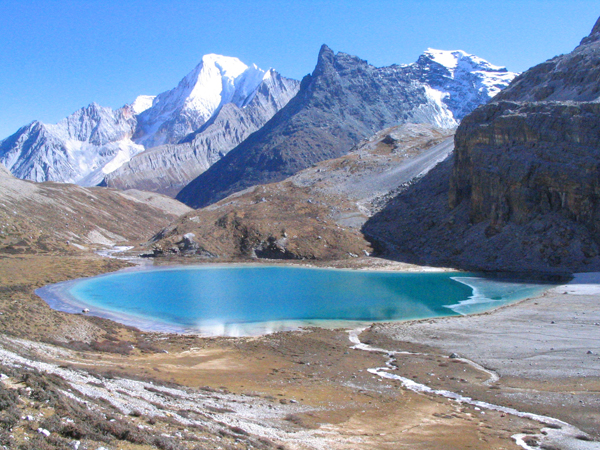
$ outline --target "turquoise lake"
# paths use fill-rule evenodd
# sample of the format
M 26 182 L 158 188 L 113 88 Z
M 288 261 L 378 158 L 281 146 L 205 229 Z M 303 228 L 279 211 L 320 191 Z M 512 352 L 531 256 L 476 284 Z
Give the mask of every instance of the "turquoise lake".
M 191 332 L 213 335 L 246 335 L 293 328 L 304 325 L 344 326 L 381 321 L 393 321 L 477 313 L 541 293 L 550 286 L 546 284 L 490 279 L 474 274 L 447 272 L 412 273 L 302 268 L 285 266 L 192 266 L 173 268 L 127 271 L 48 286 L 36 291 L 52 308 L 69 312 L 80 312 L 87 307 L 91 314 L 109 318 L 147 330 Z

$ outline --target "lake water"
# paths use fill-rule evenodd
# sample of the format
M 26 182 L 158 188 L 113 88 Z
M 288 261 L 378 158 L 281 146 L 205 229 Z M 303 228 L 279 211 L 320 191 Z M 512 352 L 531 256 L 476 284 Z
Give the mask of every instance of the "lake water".
M 541 293 L 550 285 L 525 282 L 489 279 L 473 274 L 446 272 L 409 273 L 304 268 L 284 266 L 193 266 L 121 272 L 44 287 L 36 292 L 55 309 L 70 312 L 80 312 L 87 307 L 91 314 L 109 318 L 147 330 L 194 332 L 211 335 L 246 335 L 293 328 L 303 325 L 345 326 L 382 321 L 393 321 L 477 313 Z

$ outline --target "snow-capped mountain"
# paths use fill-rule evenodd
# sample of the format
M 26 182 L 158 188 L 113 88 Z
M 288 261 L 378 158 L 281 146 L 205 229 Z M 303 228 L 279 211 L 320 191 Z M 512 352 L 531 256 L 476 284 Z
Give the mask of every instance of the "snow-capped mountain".
M 232 103 L 241 109 L 252 100 L 258 87 L 269 73 L 253 65 L 249 67 L 236 58 L 212 54 L 204 56 L 199 64 L 173 89 L 160 94 L 153 99 L 152 106 L 140 114 L 138 131 L 134 139 L 148 149 L 159 145 L 176 143 L 189 134 L 202 126 L 224 105 Z
M 426 84 L 434 91 L 430 93 L 441 106 L 445 105 L 452 114 L 455 121 L 459 121 L 478 106 L 485 103 L 510 84 L 510 82 L 519 74 L 508 71 L 505 67 L 495 66 L 483 59 L 460 50 L 447 51 L 431 49 L 425 51 L 415 63 L 405 66 L 408 70 L 413 71 L 414 76 Z
M 133 109 L 129 105 L 116 110 L 93 103 L 79 110 L 56 124 L 50 125 L 36 121 L 19 129 L 16 133 L 0 142 L 0 160 L 16 177 L 37 181 L 54 181 L 69 182 L 84 185 L 94 185 L 103 179 L 104 175 L 120 165 L 136 154 L 144 150 L 142 146 L 130 141 L 137 123 Z
M 273 70 L 264 71 L 254 65 L 249 67 L 236 58 L 211 54 L 205 56 L 195 69 L 182 79 L 178 86 L 157 96 L 141 95 L 131 104 L 116 110 L 99 106 L 94 103 L 78 111 L 54 125 L 44 124 L 36 120 L 0 142 L 0 160 L 16 177 L 38 181 L 54 181 L 75 183 L 83 185 L 97 185 L 105 176 L 129 161 L 133 156 L 149 148 L 166 143 L 177 143 L 186 136 L 192 140 L 200 128 L 211 124 L 226 104 L 243 111 L 252 101 L 263 85 L 269 85 L 276 74 L 283 88 L 271 89 L 268 94 L 268 114 L 261 112 L 257 120 L 243 120 L 232 129 L 232 124 L 222 123 L 235 138 L 225 146 L 218 146 L 217 159 L 240 142 L 239 137 L 245 137 L 262 125 L 294 95 L 299 82 L 282 77 Z M 200 172 L 191 169 L 194 178 Z M 214 161 L 216 155 L 211 155 L 207 160 Z M 257 118 L 257 113 L 250 113 L 250 117 Z
M 141 95 L 131 104 L 117 110 L 93 104 L 78 111 L 53 126 L 35 121 L 0 142 L 0 161 L 17 177 L 39 181 L 56 181 L 92 185 L 99 183 L 109 174 L 122 167 L 120 171 L 106 181 L 109 185 L 145 188 L 172 194 L 220 159 L 252 133 L 258 130 L 295 96 L 299 88 L 299 82 L 281 76 L 272 69 L 265 71 L 253 65 L 248 66 L 236 58 L 209 54 L 173 89 L 155 96 Z M 406 122 L 427 123 L 446 128 L 455 127 L 466 114 L 487 101 L 514 78 L 515 74 L 462 51 L 428 50 L 415 63 L 375 69 L 370 66 L 366 72 L 354 75 L 364 86 L 359 88 L 363 93 L 350 106 L 365 110 L 360 121 L 369 125 L 351 134 L 357 139 L 376 132 L 383 127 Z M 384 91 L 372 93 L 370 100 L 363 96 L 372 83 L 384 85 Z M 343 122 L 354 112 L 343 108 L 335 122 Z M 375 97 L 382 110 L 372 111 L 372 120 L 367 118 Z M 151 148 L 152 152 L 129 163 L 134 156 Z M 334 139 L 340 145 L 346 145 L 346 140 Z M 341 69 L 341 77 L 352 77 Z M 317 121 L 317 126 L 322 128 L 325 122 Z M 327 85 L 318 88 L 325 92 Z
M 245 97 L 244 101 L 235 100 L 218 107 L 207 123 L 188 135 L 178 144 L 167 144 L 152 148 L 136 156 L 119 168 L 106 176 L 103 184 L 120 189 L 137 189 L 162 193 L 173 197 L 186 185 L 220 159 L 254 132 L 258 130 L 295 96 L 299 88 L 299 82 L 282 76 L 272 69 L 262 75 L 262 80 L 256 89 L 250 95 L 238 96 L 238 100 Z

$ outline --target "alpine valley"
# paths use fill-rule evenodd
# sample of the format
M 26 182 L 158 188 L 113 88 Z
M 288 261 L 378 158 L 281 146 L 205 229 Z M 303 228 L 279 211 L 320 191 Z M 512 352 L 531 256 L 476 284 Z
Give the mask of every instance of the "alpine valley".
M 574 50 L 517 74 L 466 52 L 428 49 L 414 63 L 376 67 L 357 57 L 321 46 L 314 70 L 299 81 L 228 56 L 209 54 L 172 89 L 156 95 L 141 95 L 117 110 L 92 103 L 53 125 L 34 121 L 0 142 L 0 447 L 28 450 L 380 449 L 592 450 L 600 448 L 600 275 L 600 171 L 600 20 Z M 140 307 L 138 328 L 121 323 L 119 313 L 85 304 L 75 309 L 61 293 L 79 279 L 122 269 L 134 271 L 176 265 L 203 265 L 206 270 L 250 263 L 254 266 L 288 265 L 314 268 L 419 272 L 472 271 L 450 279 L 471 295 L 460 303 L 493 305 L 482 314 L 369 324 L 358 322 L 347 330 L 338 323 L 303 322 L 296 329 L 253 336 L 163 332 L 149 326 Z M 542 288 L 533 297 L 498 308 L 492 286 L 529 286 L 533 279 Z M 185 276 L 179 282 L 159 281 L 168 294 L 184 291 Z M 243 292 L 254 286 L 236 283 L 218 288 Z M 158 284 L 142 285 L 144 304 Z M 186 310 L 167 295 L 169 307 Z M 383 293 L 397 288 L 383 282 Z M 117 288 L 129 295 L 125 281 Z

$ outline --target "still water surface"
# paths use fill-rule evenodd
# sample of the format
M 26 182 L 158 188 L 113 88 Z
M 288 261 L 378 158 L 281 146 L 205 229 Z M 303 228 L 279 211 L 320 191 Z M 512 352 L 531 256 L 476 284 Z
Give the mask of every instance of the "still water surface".
M 186 332 L 191 331 L 215 335 L 236 335 L 255 334 L 305 325 L 346 326 L 360 322 L 392 321 L 477 313 L 540 293 L 550 285 L 518 281 L 492 280 L 473 274 L 450 272 L 409 273 L 260 266 L 193 266 L 121 272 L 44 287 L 37 291 L 53 308 L 70 312 L 79 312 L 84 308 L 90 309 L 90 313 L 140 327 L 141 329 Z

